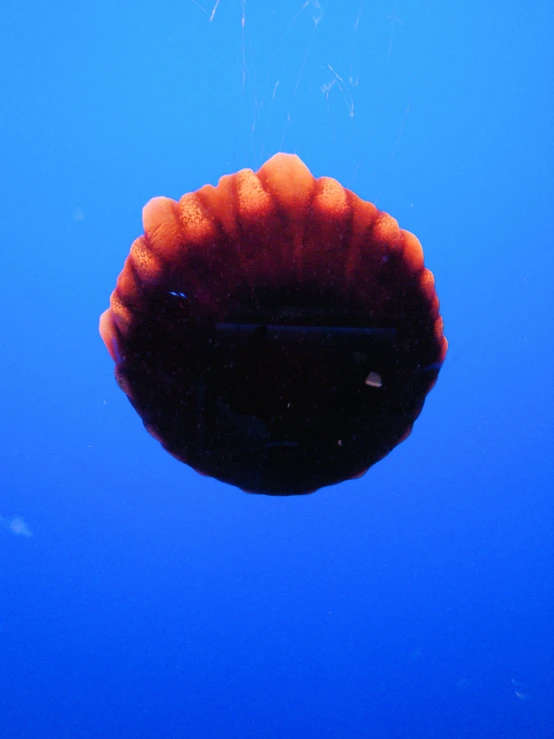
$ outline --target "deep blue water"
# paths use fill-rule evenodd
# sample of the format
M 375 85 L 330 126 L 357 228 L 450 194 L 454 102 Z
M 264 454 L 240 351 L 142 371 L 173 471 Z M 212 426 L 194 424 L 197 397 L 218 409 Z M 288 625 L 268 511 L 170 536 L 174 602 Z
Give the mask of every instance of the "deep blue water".
M 365 1 L 221 0 L 211 22 L 209 0 L 155 2 L 107 0 L 84 3 L 3 0 L 0 16 L 1 235 L 0 259 L 2 422 L 0 452 L 0 736 L 4 739 L 190 738 L 467 738 L 546 739 L 554 736 L 554 388 L 553 5 L 549 2 Z M 316 176 L 331 175 L 381 207 L 420 237 L 437 285 L 451 351 L 411 437 L 359 480 L 287 500 L 250 495 L 200 476 L 167 455 L 147 433 L 113 378 L 113 365 L 98 335 L 97 324 L 133 239 L 141 232 L 141 207 L 152 195 L 178 196 L 243 167 L 257 168 L 278 150 L 298 153 Z

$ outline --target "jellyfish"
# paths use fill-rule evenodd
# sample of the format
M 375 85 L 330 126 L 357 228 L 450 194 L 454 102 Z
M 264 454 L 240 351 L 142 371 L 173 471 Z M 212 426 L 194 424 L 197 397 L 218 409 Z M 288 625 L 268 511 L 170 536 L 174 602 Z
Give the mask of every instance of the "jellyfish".
M 425 266 L 420 242 L 388 215 L 329 177 L 315 178 L 296 155 L 278 153 L 255 172 L 247 169 L 221 177 L 217 186 L 207 185 L 176 200 L 154 197 L 143 209 L 144 233 L 133 244 L 100 323 L 100 334 L 115 364 L 115 377 L 149 432 L 173 456 L 199 472 L 251 492 L 280 496 L 311 493 L 322 487 L 359 477 L 408 436 L 429 392 L 434 385 L 448 349 L 432 274 Z

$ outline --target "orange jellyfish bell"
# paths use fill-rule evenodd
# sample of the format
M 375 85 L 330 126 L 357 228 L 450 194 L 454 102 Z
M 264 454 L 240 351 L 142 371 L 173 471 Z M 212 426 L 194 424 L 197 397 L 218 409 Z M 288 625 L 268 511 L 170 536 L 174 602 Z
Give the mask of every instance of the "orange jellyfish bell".
M 143 210 L 144 234 L 133 243 L 107 309 L 100 319 L 100 333 L 116 365 L 116 378 L 151 434 L 175 457 L 205 474 L 249 491 L 274 495 L 301 494 L 360 475 L 407 437 L 437 376 L 447 349 L 432 273 L 424 267 L 422 247 L 414 235 L 399 228 L 395 220 L 328 177 L 315 179 L 298 157 L 278 153 L 255 173 L 248 169 L 221 178 L 216 188 L 208 185 L 175 201 L 161 196 L 150 201 Z

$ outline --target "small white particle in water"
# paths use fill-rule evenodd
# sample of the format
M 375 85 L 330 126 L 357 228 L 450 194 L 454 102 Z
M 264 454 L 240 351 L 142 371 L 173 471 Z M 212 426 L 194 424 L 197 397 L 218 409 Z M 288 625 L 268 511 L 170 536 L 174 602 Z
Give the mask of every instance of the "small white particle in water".
M 13 534 L 28 537 L 32 536 L 32 532 L 23 518 L 19 517 L 15 517 L 11 518 L 0 516 L 0 524 L 12 532 Z

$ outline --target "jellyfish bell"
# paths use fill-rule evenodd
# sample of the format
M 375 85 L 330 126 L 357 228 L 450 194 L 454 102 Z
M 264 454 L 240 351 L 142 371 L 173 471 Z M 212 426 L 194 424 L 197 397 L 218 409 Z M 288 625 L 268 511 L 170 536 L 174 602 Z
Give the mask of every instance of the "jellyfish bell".
M 297 156 L 278 153 L 255 172 L 247 169 L 222 177 L 216 187 L 207 185 L 177 201 L 156 197 L 143 208 L 144 235 L 134 241 L 106 311 L 100 319 L 100 333 L 116 365 L 116 379 L 150 432 L 173 456 L 202 473 L 252 492 L 274 495 L 302 494 L 361 475 L 408 436 L 428 393 L 436 381 L 447 347 L 432 274 L 424 265 L 422 247 L 415 236 L 399 228 L 397 222 L 329 177 L 315 179 Z

